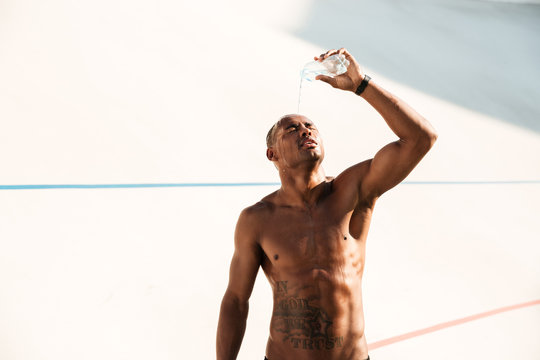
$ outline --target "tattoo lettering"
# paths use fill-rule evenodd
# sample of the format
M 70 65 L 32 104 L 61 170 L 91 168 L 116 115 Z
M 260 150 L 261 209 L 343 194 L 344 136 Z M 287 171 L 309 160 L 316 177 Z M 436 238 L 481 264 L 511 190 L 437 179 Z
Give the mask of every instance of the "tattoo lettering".
M 273 316 L 274 318 L 275 330 L 285 334 L 283 341 L 289 341 L 294 348 L 310 350 L 320 350 L 324 349 L 329 350 L 334 348 L 343 346 L 343 336 L 336 337 L 332 336 L 331 327 L 333 322 L 325 310 L 318 306 L 310 304 L 310 299 L 294 297 L 284 297 L 277 301 Z M 278 281 L 278 291 L 281 288 Z M 286 291 L 286 281 L 285 284 L 285 293 Z
M 299 348 L 311 350 L 315 349 L 318 350 L 324 350 L 322 349 L 330 350 L 336 347 L 343 347 L 343 336 L 338 337 L 330 337 L 327 339 L 323 338 L 309 339 L 294 338 L 290 338 L 292 344 L 294 348 Z
M 278 293 L 282 293 L 287 294 L 287 282 L 289 281 L 278 281 L 277 284 L 277 291 Z

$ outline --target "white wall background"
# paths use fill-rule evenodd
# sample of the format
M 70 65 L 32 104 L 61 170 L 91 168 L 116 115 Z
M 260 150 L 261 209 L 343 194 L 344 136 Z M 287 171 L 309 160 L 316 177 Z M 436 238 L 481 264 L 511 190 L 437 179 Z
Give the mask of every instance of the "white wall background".
M 274 167 L 264 159 L 266 131 L 280 115 L 297 111 L 300 66 L 330 46 L 347 46 L 375 80 L 410 103 L 433 123 L 441 137 L 407 181 L 471 181 L 540 180 L 540 144 L 538 66 L 539 6 L 474 1 L 337 2 L 309 1 L 258 3 L 243 1 L 91 1 L 3 1 L 0 5 L 0 185 L 49 184 L 87 184 L 278 181 Z M 0 190 L 0 358 L 5 360 L 64 359 L 213 359 L 219 304 L 226 285 L 235 222 L 240 211 L 276 188 L 256 187 L 15 190 Z M 368 342 L 483 311 L 540 298 L 539 238 L 540 188 L 538 183 L 524 184 L 462 185 L 402 185 L 385 194 L 378 204 L 371 228 L 364 286 Z M 373 351 L 373 359 L 393 359 L 413 354 L 415 359 L 540 358 L 540 311 L 533 306 Z M 354 95 L 336 91 L 319 83 L 304 86 L 300 110 L 320 126 L 327 150 L 326 169 L 331 176 L 370 156 L 395 137 L 375 111 Z M 270 290 L 261 274 L 254 290 L 246 335 L 239 359 L 263 357 L 271 306 Z M 459 58 L 437 58 L 435 54 L 461 54 Z

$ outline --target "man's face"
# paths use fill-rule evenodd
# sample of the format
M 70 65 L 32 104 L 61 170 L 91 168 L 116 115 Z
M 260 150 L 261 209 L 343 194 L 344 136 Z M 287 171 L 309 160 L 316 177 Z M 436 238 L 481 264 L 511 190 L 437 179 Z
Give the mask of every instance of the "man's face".
M 277 161 L 277 166 L 282 167 L 282 166 L 294 168 L 305 163 L 321 162 L 324 157 L 324 150 L 322 140 L 317 129 L 311 120 L 304 116 L 300 115 L 289 115 L 284 117 L 278 122 L 273 146 L 269 149 L 268 156 L 271 161 Z

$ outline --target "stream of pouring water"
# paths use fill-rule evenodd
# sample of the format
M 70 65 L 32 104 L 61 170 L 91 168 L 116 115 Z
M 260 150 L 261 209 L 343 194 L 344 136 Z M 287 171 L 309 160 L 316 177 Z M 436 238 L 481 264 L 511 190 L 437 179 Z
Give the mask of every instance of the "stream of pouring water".
M 300 107 L 301 99 L 302 85 L 304 78 L 302 73 L 300 80 L 299 92 L 298 99 L 297 110 L 297 114 L 300 114 Z
M 304 67 L 300 75 L 300 80 L 299 91 L 297 109 L 297 114 L 300 114 L 300 110 L 301 98 L 302 88 L 304 80 L 306 80 L 310 82 L 314 81 L 315 77 L 318 73 L 312 70 L 308 69 L 308 67 Z
M 306 80 L 310 82 L 314 81 L 317 75 L 335 76 L 340 75 L 346 72 L 350 63 L 343 54 L 334 54 L 321 62 L 319 61 L 313 61 L 306 64 L 303 68 L 300 75 L 300 82 L 298 100 L 297 109 L 297 113 L 300 113 L 301 96 L 303 81 Z

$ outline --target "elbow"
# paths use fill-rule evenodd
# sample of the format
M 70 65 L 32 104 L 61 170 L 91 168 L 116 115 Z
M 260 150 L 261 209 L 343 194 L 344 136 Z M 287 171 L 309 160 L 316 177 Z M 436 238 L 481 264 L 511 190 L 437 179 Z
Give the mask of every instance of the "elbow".
M 432 147 L 438 138 L 438 134 L 436 130 L 431 123 L 424 118 L 422 118 L 423 121 L 419 125 L 417 138 L 417 142 L 422 144 L 422 145 L 427 147 L 428 151 Z
M 438 138 L 438 133 L 434 130 L 427 134 L 429 146 L 430 148 L 434 145 Z
M 222 300 L 221 307 L 222 310 L 230 311 L 234 312 L 238 314 L 247 314 L 249 307 L 249 303 L 248 299 L 242 299 L 234 293 L 227 291 L 224 296 Z
M 425 149 L 427 153 L 431 149 L 438 138 L 438 133 L 428 121 L 423 118 L 423 122 L 419 123 L 414 133 L 410 138 L 406 139 L 400 139 L 404 142 L 409 143 L 413 146 L 418 149 Z
M 428 131 L 430 132 L 426 132 L 421 136 L 417 139 L 416 144 L 417 148 L 422 150 L 421 151 L 425 153 L 426 153 L 432 148 L 436 141 L 438 137 L 438 134 L 434 131 Z
M 425 136 L 427 139 L 428 144 L 429 142 L 430 148 L 434 145 L 434 144 L 438 138 L 438 134 L 434 127 L 430 124 L 428 123 L 427 129 L 425 129 Z
M 425 122 L 425 126 L 423 126 L 422 137 L 421 135 L 422 141 L 428 148 L 428 150 L 433 146 L 438 138 L 438 134 L 434 127 L 426 120 Z

